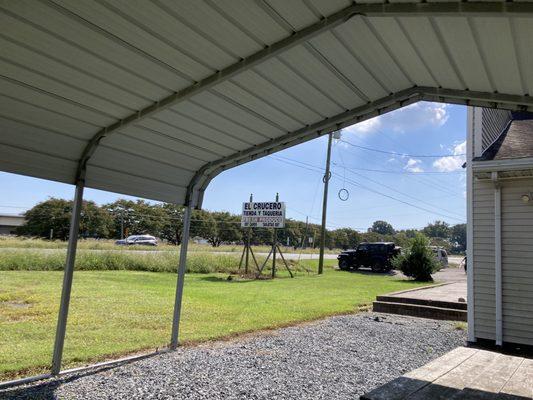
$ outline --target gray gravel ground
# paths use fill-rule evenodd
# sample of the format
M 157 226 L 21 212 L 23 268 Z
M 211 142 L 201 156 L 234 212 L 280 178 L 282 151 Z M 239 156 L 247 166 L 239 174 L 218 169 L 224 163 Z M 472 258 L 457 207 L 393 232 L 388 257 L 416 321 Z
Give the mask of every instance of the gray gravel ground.
M 357 399 L 362 394 L 432 360 L 466 342 L 465 331 L 455 330 L 453 322 L 429 320 L 385 314 L 363 313 L 355 315 L 333 317 L 317 322 L 244 337 L 225 342 L 215 342 L 187 348 L 118 367 L 43 382 L 0 392 L 0 398 L 27 399 L 228 399 Z

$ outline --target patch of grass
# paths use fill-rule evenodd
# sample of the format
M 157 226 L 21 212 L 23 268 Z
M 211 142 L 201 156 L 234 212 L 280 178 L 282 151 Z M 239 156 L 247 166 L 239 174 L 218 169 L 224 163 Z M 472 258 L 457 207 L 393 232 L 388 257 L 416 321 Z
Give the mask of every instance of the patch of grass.
M 455 330 L 466 331 L 467 329 L 467 323 L 463 322 L 455 322 L 454 324 L 454 328 Z
M 186 274 L 181 331 L 182 344 L 225 337 L 245 332 L 282 326 L 303 321 L 308 321 L 330 315 L 353 312 L 370 303 L 377 295 L 417 287 L 421 283 L 399 280 L 387 275 L 341 272 L 328 267 L 322 276 L 299 271 L 295 279 L 288 278 L 287 273 L 280 270 L 280 278 L 275 280 L 227 280 L 227 274 Z M 176 274 L 139 271 L 76 271 L 74 278 L 64 355 L 64 368 L 138 351 L 164 347 L 169 343 L 176 281 Z M 22 374 L 34 374 L 46 371 L 50 365 L 63 274 L 59 271 L 5 271 L 0 274 L 0 379 L 7 379 Z M 304 265 L 316 272 L 316 261 L 305 260 Z M 337 260 L 326 260 L 330 267 Z

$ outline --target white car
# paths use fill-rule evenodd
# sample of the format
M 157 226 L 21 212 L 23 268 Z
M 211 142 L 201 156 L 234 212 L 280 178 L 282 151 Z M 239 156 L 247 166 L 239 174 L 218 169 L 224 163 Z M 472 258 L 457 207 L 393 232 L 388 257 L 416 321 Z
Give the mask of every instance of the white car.
M 157 240 L 154 236 L 148 235 L 132 235 L 130 236 L 129 236 L 125 239 L 116 241 L 115 244 L 120 245 L 138 245 L 153 246 L 157 246 L 158 243 Z
M 442 248 L 435 246 L 431 246 L 431 249 L 440 265 L 444 268 L 448 267 L 448 256 L 446 250 Z

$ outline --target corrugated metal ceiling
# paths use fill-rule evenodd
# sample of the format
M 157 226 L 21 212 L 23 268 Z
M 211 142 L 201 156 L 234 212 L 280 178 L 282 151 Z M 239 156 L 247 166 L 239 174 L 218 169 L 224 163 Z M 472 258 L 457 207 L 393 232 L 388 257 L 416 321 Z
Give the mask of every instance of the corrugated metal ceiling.
M 462 3 L 433 1 L 429 3 L 393 2 L 375 5 L 337 0 L 200 0 L 99 0 L 89 1 L 59 0 L 2 0 L 0 4 L 0 170 L 71 183 L 84 178 L 86 186 L 170 202 L 200 204 L 206 185 L 220 171 L 350 124 L 420 100 L 426 100 L 525 109 L 533 109 L 529 94 L 533 90 L 533 8 L 531 3 L 493 2 Z

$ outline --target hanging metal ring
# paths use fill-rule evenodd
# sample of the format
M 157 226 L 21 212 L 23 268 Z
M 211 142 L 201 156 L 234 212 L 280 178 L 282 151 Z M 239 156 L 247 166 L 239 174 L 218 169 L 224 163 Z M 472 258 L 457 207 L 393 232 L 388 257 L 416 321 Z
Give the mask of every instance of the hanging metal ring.
M 326 184 L 326 180 L 328 181 L 330 180 L 332 175 L 331 171 L 330 170 L 327 176 L 327 177 L 326 179 L 326 175 L 325 173 L 322 179 L 324 184 L 325 182 Z
M 346 201 L 348 200 L 350 195 L 348 190 L 344 188 L 343 188 L 339 190 L 338 195 L 339 199 L 342 201 Z

